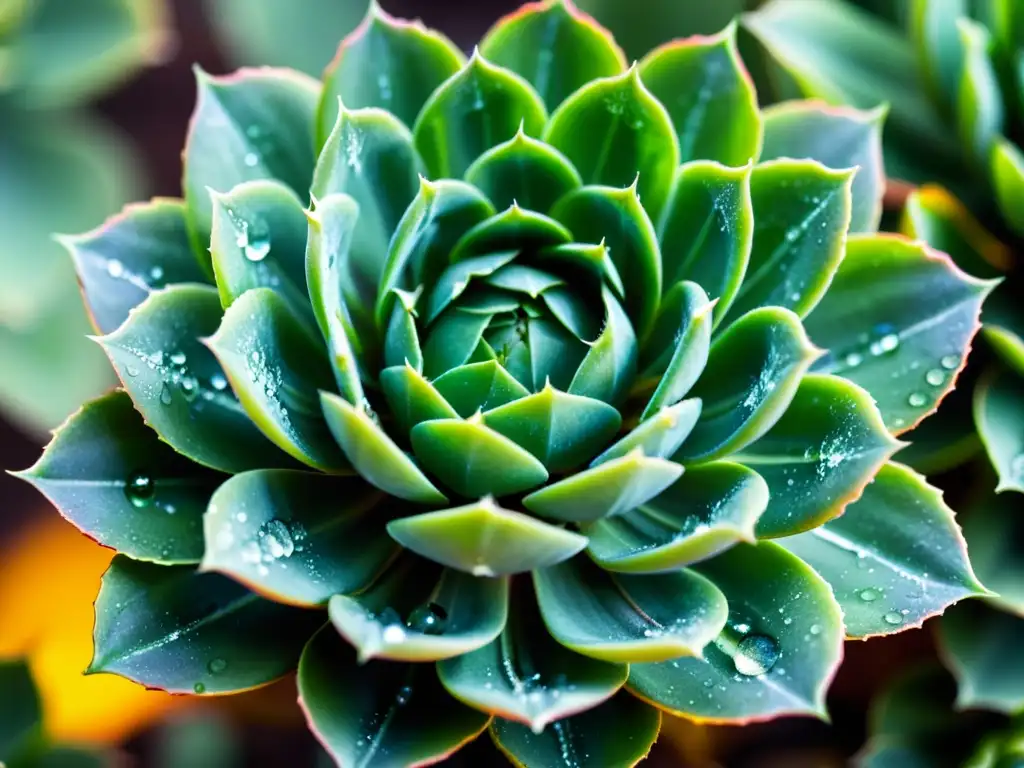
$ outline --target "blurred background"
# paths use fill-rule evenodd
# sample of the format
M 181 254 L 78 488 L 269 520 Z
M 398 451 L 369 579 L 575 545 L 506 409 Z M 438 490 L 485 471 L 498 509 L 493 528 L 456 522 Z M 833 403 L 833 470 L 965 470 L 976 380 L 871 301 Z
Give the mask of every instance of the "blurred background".
M 51 430 L 86 399 L 114 385 L 106 359 L 92 342 L 69 259 L 51 235 L 91 230 L 131 199 L 180 195 L 181 151 L 195 97 L 193 63 L 216 75 L 250 63 L 289 66 L 319 76 L 344 35 L 356 26 L 366 11 L 366 0 L 0 0 L 0 469 L 22 469 L 34 463 Z M 84 747 L 99 760 L 80 764 L 182 768 L 330 764 L 303 728 L 291 679 L 252 694 L 199 702 L 148 691 L 112 676 L 81 677 L 91 654 L 92 600 L 111 554 L 75 531 L 30 487 L 2 473 L 0 477 L 0 659 L 24 659 L 38 690 L 44 727 L 54 742 Z M 830 698 L 831 724 L 794 718 L 738 729 L 668 722 L 649 766 L 824 767 L 846 765 L 862 743 L 869 697 L 902 665 L 931 651 L 930 632 L 912 632 L 864 645 L 852 642 Z M 719 31 L 736 14 L 757 3 L 750 0 L 576 0 L 613 31 L 630 59 L 671 38 Z M 397 16 L 420 17 L 468 51 L 500 16 L 515 9 L 518 0 L 382 0 L 385 9 Z M 459 765 L 499 765 L 501 760 L 483 746 L 460 753 Z M 756 77 L 761 77 L 756 61 L 747 60 Z

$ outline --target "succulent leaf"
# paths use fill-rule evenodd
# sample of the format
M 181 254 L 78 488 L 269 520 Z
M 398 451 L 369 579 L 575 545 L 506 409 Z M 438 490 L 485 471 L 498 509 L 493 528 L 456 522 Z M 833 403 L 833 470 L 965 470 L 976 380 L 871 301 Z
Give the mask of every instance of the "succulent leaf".
M 963 49 L 963 57 L 956 101 L 956 110 L 959 120 L 958 126 L 960 137 L 977 162 L 983 163 L 987 161 L 993 143 L 1004 128 L 1006 117 L 1000 89 L 998 75 L 991 57 L 993 46 L 992 39 L 985 27 L 967 18 L 960 18 L 956 21 Z
M 977 429 L 990 460 L 998 476 L 996 492 L 1013 491 L 1024 493 L 1024 402 L 1024 376 L 1004 366 L 994 366 L 983 374 L 974 394 L 974 412 Z
M 1006 139 L 999 137 L 994 142 L 989 160 L 995 195 L 1001 212 L 1006 221 L 1018 235 L 1024 235 L 1024 216 L 1021 212 L 1021 201 L 1024 197 L 1024 156 L 1018 147 Z
M 986 493 L 971 504 L 970 513 L 963 518 L 963 533 L 971 554 L 971 562 L 982 583 L 995 593 L 987 596 L 990 603 L 1024 618 L 1024 553 L 1023 518 L 1019 513 L 1020 493 Z
M 1018 651 L 1024 641 L 1024 620 L 1019 616 L 999 611 L 980 601 L 966 601 L 945 614 L 939 621 L 939 640 L 944 662 L 957 680 L 958 689 L 956 705 L 958 709 L 969 708 L 983 708 L 1008 714 L 1019 712 L 1024 704 L 1024 672 Z

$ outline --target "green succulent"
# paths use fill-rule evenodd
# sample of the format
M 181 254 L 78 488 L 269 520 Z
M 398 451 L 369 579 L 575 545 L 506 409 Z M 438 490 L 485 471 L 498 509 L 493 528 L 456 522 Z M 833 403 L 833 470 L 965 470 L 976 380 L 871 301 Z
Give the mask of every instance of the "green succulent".
M 372 7 L 320 82 L 284 70 L 248 69 L 220 79 L 198 72 L 199 97 L 185 149 L 184 198 L 135 205 L 91 233 L 67 240 L 91 315 L 123 387 L 72 415 L 26 477 L 84 532 L 117 552 L 97 597 L 93 673 L 108 672 L 173 692 L 211 695 L 250 689 L 298 669 L 299 697 L 311 727 L 341 765 L 400 765 L 436 762 L 485 731 L 517 765 L 632 765 L 644 757 L 658 734 L 661 710 L 701 720 L 740 722 L 791 713 L 824 715 L 824 693 L 840 659 L 843 639 L 906 630 L 964 597 L 981 593 L 950 510 L 921 476 L 888 460 L 903 444 L 892 435 L 923 419 L 952 388 L 992 284 L 965 276 L 948 258 L 906 238 L 875 234 L 881 209 L 880 114 L 794 103 L 762 113 L 735 49 L 735 25 L 717 35 L 665 45 L 630 67 L 609 34 L 566 0 L 548 0 L 500 20 L 469 59 L 441 35 Z M 876 397 L 833 371 L 856 355 L 875 379 Z

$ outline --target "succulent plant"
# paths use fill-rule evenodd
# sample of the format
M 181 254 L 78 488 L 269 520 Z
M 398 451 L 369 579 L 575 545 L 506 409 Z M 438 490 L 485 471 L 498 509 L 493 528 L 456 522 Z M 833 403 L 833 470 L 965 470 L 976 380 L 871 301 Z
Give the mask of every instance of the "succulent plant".
M 875 234 L 881 209 L 880 115 L 795 102 L 762 113 L 737 53 L 732 25 L 718 35 L 669 43 L 630 67 L 608 33 L 566 0 L 547 0 L 500 20 L 469 59 L 441 35 L 372 7 L 362 26 L 344 40 L 322 83 L 279 69 L 248 69 L 223 79 L 198 72 L 199 98 L 185 149 L 184 199 L 134 205 L 95 231 L 68 240 L 91 316 L 123 386 L 71 416 L 34 467 L 24 472 L 83 533 L 118 551 L 96 598 L 95 656 L 90 667 L 173 692 L 218 695 L 263 685 L 298 667 L 299 697 L 312 729 L 341 765 L 400 765 L 436 762 L 488 729 L 499 749 L 521 765 L 633 765 L 656 740 L 662 711 L 703 720 L 742 722 L 785 714 L 823 714 L 825 689 L 840 659 L 843 637 L 898 632 L 983 589 L 973 575 L 952 513 L 920 475 L 888 460 L 903 444 L 892 435 L 923 419 L 952 388 L 992 284 L 967 277 L 945 256 L 903 237 Z M 856 355 L 875 379 L 877 397 L 832 371 Z

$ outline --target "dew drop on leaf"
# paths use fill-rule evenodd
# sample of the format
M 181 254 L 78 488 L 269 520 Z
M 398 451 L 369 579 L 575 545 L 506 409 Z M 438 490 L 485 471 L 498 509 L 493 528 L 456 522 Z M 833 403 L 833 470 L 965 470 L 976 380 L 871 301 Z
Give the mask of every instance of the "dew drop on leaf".
M 907 403 L 912 407 L 922 407 L 927 403 L 927 398 L 922 393 L 914 392 L 909 395 Z
M 214 658 L 208 663 L 207 668 L 211 674 L 219 674 L 223 672 L 227 669 L 228 665 L 227 661 L 222 658 Z
M 932 386 L 939 386 L 943 384 L 945 380 L 945 375 L 940 369 L 931 369 L 926 374 L 925 378 L 927 383 Z
M 940 363 L 942 367 L 948 370 L 954 370 L 959 365 L 960 361 L 959 357 L 956 355 L 948 355 L 941 358 Z
M 140 471 L 132 474 L 128 479 L 125 485 L 125 492 L 126 496 L 132 505 L 137 508 L 143 508 L 149 506 L 155 494 L 155 483 L 151 476 L 146 473 Z
M 172 392 L 169 382 L 164 381 L 161 387 L 160 400 L 163 405 L 167 406 L 171 405 L 173 398 Z
M 881 596 L 880 592 L 874 589 L 868 588 L 861 591 L 858 595 L 859 599 L 864 602 L 872 602 L 876 600 Z
M 112 278 L 118 279 L 124 276 L 124 266 L 118 259 L 111 259 L 107 261 L 106 267 L 108 275 Z
M 177 351 L 170 354 L 169 357 L 171 364 L 176 365 L 183 365 L 187 362 L 187 357 L 185 353 L 180 351 Z
M 206 689 L 205 685 L 202 683 L 196 683 L 193 688 L 193 689 L 196 694 L 201 694 L 205 693 Z
M 219 391 L 225 390 L 227 386 L 227 380 L 222 374 L 216 373 L 211 378 L 210 383 L 214 390 Z
M 275 518 L 261 525 L 257 532 L 259 546 L 265 561 L 274 561 L 289 557 L 293 554 L 295 547 L 293 538 L 288 526 L 285 522 Z
M 409 615 L 405 625 L 411 630 L 430 635 L 438 635 L 444 632 L 448 617 L 447 612 L 443 607 L 433 602 L 429 602 L 416 608 Z
M 774 639 L 766 635 L 752 634 L 743 638 L 738 644 L 733 659 L 734 665 L 738 673 L 747 676 L 755 676 L 764 674 L 771 670 L 780 656 L 778 644 Z
M 884 615 L 883 619 L 887 624 L 895 626 L 899 625 L 903 623 L 903 616 L 898 611 L 890 611 Z

